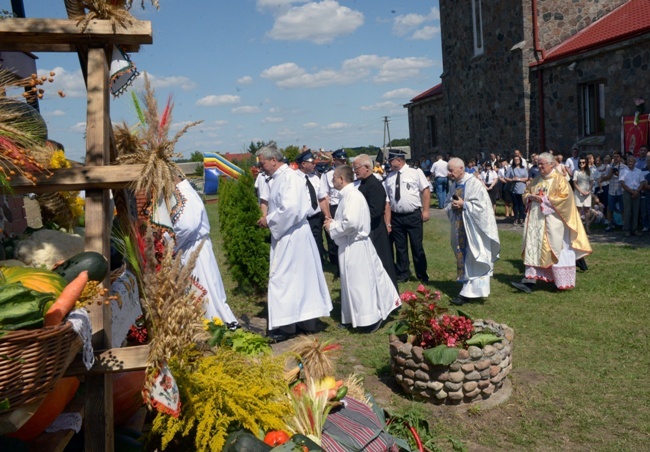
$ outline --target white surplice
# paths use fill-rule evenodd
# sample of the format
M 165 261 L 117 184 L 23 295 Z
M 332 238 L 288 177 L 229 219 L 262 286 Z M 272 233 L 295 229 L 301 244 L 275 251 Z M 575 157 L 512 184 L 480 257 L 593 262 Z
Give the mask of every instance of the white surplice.
M 284 164 L 273 174 L 270 189 L 267 222 L 272 237 L 271 244 L 268 296 L 268 312 L 269 316 L 268 329 L 273 329 L 303 321 L 328 316 L 332 308 L 331 300 L 324 276 L 318 250 L 307 219 L 311 204 L 305 185 L 305 179 Z
M 370 211 L 364 196 L 350 183 L 340 191 L 341 199 L 333 221 L 330 225 L 330 234 L 338 246 L 338 254 L 340 271 L 341 289 L 342 323 L 347 324 L 351 323 L 353 327 L 368 326 L 387 318 L 390 312 L 401 305 L 400 297 L 384 268 L 369 237 L 370 229 Z
M 499 258 L 500 244 L 497 226 L 492 205 L 487 190 L 481 181 L 472 174 L 466 173 L 460 181 L 454 183 L 449 191 L 445 206 L 451 223 L 451 246 L 456 256 L 458 269 L 457 280 L 464 283 L 460 295 L 469 298 L 484 298 L 490 295 L 490 279 L 493 273 L 494 262 Z M 464 207 L 460 211 L 450 208 L 454 193 L 464 200 Z
M 176 238 L 175 252 L 181 252 L 182 263 L 186 265 L 192 253 L 200 244 L 205 239 L 192 274 L 193 284 L 204 296 L 205 318 L 219 317 L 223 322 L 230 323 L 238 321 L 226 301 L 226 295 L 217 262 L 215 258 L 210 237 L 210 225 L 204 204 L 200 197 L 186 179 L 177 184 L 174 194 L 175 202 L 171 212 L 171 220 Z

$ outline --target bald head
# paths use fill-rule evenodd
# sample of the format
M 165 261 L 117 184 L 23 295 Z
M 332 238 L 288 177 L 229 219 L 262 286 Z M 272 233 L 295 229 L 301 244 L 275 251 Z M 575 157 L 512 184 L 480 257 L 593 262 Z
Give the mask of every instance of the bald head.
M 460 181 L 465 174 L 465 166 L 463 161 L 459 158 L 451 158 L 448 163 L 448 176 L 454 181 Z

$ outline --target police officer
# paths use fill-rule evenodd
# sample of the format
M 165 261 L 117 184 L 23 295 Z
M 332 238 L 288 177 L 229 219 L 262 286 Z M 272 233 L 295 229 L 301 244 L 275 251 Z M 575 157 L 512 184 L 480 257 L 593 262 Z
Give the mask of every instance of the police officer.
M 391 218 L 387 225 L 395 247 L 397 282 L 405 282 L 411 277 L 408 250 L 409 241 L 417 279 L 424 283 L 428 282 L 427 263 L 423 245 L 423 223 L 429 220 L 430 196 L 430 185 L 421 169 L 409 167 L 406 163 L 404 151 L 390 151 L 389 156 L 389 162 L 392 170 L 384 182 L 389 199 L 391 214 Z
M 320 207 L 318 200 L 318 194 L 321 182 L 320 178 L 315 171 L 315 159 L 311 150 L 307 149 L 296 157 L 295 161 L 298 166 L 298 174 L 305 178 L 305 189 L 307 190 L 311 204 L 311 209 L 307 218 L 318 249 L 319 255 L 322 261 L 325 255 L 322 232 L 324 220 L 324 215 Z
M 321 180 L 319 196 L 320 207 L 326 219 L 328 218 L 333 219 L 340 200 L 340 193 L 334 188 L 333 181 L 334 168 L 348 163 L 348 157 L 344 149 L 338 149 L 332 153 L 332 167 L 326 172 L 321 175 Z M 330 263 L 336 267 L 335 277 L 339 277 L 338 260 L 338 247 L 327 232 L 326 236 L 328 247 L 328 252 Z

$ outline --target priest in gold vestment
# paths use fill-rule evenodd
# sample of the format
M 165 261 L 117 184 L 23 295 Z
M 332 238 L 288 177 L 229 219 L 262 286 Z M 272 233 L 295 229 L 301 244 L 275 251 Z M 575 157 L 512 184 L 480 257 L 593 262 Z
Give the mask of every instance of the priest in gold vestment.
M 575 287 L 576 271 L 576 261 L 590 254 L 592 250 L 575 203 L 571 187 L 564 177 L 553 169 L 553 155 L 543 152 L 538 159 L 540 175 L 533 179 L 525 191 L 523 199 L 528 211 L 524 228 L 522 255 L 525 266 L 525 277 L 520 283 L 512 282 L 513 286 L 522 291 L 530 293 L 537 279 L 554 283 L 558 289 L 565 290 Z

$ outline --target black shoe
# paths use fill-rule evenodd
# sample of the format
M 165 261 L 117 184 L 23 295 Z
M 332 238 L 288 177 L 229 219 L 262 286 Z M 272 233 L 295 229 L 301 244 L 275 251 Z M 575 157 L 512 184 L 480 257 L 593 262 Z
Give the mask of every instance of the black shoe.
M 397 280 L 398 283 L 405 283 L 409 281 L 410 279 L 410 275 L 409 275 L 402 277 L 398 277 Z
M 429 282 L 429 276 L 425 274 L 421 277 L 418 277 L 419 281 L 423 284 L 428 284 Z
M 337 328 L 340 329 L 349 329 L 351 328 L 351 324 L 346 324 L 340 323 L 342 324 L 338 324 Z
M 581 259 L 576 260 L 576 265 L 579 269 L 583 271 L 583 272 L 588 270 L 588 267 L 584 258 L 579 258 Z
M 511 282 L 511 285 L 517 289 L 523 292 L 528 293 L 532 293 L 532 290 L 533 284 L 529 283 L 523 283 Z
M 458 296 L 451 300 L 450 303 L 455 304 L 453 305 L 461 306 L 465 304 L 470 302 L 471 300 L 461 295 L 458 295 Z
M 235 331 L 241 327 L 237 321 L 229 323 L 226 323 L 226 325 L 227 329 L 231 331 Z
M 357 330 L 359 333 L 368 334 L 376 332 L 381 327 L 382 321 L 383 320 L 380 320 L 374 324 L 368 325 L 369 326 L 358 327 Z
M 292 338 L 297 335 L 294 333 L 287 333 L 283 331 L 278 329 L 279 330 L 271 330 L 267 331 L 266 337 L 273 343 L 277 343 L 285 341 Z

